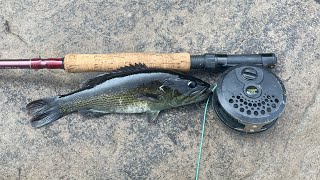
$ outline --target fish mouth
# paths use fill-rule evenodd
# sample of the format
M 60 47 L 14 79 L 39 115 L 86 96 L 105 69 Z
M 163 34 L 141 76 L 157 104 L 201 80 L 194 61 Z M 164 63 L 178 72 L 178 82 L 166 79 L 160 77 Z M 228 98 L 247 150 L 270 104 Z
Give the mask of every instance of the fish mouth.
M 197 90 L 193 92 L 188 96 L 184 96 L 186 97 L 183 99 L 183 104 L 189 104 L 193 103 L 200 102 L 208 98 L 211 92 L 208 87 L 205 87 L 199 90 Z
M 201 97 L 206 96 L 211 93 L 208 91 L 210 89 L 207 87 L 205 87 L 200 90 L 195 91 L 190 94 L 191 97 Z
M 198 90 L 196 90 L 190 93 L 185 95 L 180 99 L 179 98 L 179 102 L 180 102 L 185 105 L 193 103 L 200 102 L 208 98 L 211 92 L 209 88 L 210 87 L 204 87 Z
M 202 94 L 209 89 L 208 87 L 204 87 L 199 93 L 200 94 Z
M 210 89 L 206 87 L 205 88 L 201 90 L 199 94 L 201 95 L 199 96 L 202 100 L 203 97 L 204 99 L 208 97 L 212 92 L 211 90 L 210 92 Z

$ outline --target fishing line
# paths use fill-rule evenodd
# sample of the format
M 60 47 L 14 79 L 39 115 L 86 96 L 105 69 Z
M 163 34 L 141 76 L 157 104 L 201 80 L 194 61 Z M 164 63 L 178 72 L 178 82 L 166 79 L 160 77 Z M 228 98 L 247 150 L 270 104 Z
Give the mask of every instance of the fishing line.
M 200 167 L 201 156 L 202 152 L 202 148 L 204 139 L 205 125 L 207 112 L 210 100 L 212 99 L 212 95 L 210 95 L 207 100 L 206 105 L 204 111 L 204 113 L 202 125 L 202 130 L 200 142 L 198 158 L 196 171 L 196 175 L 195 179 L 198 180 L 199 173 Z M 216 88 L 217 86 L 216 83 L 212 89 L 212 93 Z
M 270 71 L 260 66 L 246 65 L 238 65 L 227 70 L 221 75 L 216 84 L 212 89 L 212 93 L 207 100 L 204 112 L 198 159 L 195 179 L 198 180 L 203 143 L 207 111 L 208 109 L 210 100 L 212 101 L 212 105 L 219 120 L 232 129 L 242 133 L 251 134 L 262 132 L 272 127 L 275 123 L 283 111 L 286 105 L 286 93 L 284 85 L 276 75 Z

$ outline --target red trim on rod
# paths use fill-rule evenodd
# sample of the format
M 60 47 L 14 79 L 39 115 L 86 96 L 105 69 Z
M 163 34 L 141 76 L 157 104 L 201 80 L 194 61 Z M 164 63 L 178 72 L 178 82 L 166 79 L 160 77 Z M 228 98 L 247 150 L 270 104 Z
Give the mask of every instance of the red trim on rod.
M 33 59 L 20 59 L 4 60 L 0 60 L 0 69 L 63 69 L 63 58 L 49 58 L 47 59 L 35 58 Z

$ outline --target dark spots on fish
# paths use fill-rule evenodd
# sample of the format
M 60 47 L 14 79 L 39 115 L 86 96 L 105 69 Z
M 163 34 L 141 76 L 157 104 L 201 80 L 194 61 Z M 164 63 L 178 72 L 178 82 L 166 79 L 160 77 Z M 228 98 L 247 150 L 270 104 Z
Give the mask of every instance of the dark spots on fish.
M 167 135 L 174 145 L 177 145 L 177 140 L 176 135 L 171 133 L 167 133 Z

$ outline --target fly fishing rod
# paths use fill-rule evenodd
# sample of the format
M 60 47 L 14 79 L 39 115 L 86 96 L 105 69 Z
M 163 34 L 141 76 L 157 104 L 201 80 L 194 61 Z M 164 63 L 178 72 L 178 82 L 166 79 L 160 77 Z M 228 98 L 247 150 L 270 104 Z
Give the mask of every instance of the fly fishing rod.
M 23 59 L 6 59 L 0 60 L 0 69 L 63 69 L 68 72 L 72 73 L 89 72 L 99 72 L 112 71 L 131 64 L 137 64 L 142 63 L 150 68 L 154 68 L 172 70 L 187 72 L 191 70 L 218 70 L 222 68 L 226 68 L 235 66 L 239 64 L 243 64 L 260 65 L 266 67 L 271 67 L 275 65 L 277 61 L 276 55 L 272 53 L 266 54 L 244 54 L 240 55 L 236 54 L 231 55 L 223 54 L 212 54 L 210 53 L 202 55 L 191 55 L 188 53 L 171 53 L 167 54 L 157 53 L 115 53 L 113 54 L 69 54 L 62 58 L 49 58 L 45 59 L 41 58 Z

